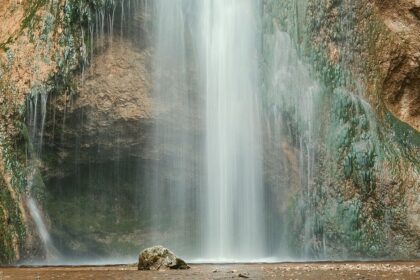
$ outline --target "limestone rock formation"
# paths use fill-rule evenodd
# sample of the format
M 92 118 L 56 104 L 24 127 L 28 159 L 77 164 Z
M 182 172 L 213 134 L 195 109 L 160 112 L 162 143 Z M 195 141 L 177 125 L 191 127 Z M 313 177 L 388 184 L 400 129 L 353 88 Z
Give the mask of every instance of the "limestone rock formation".
M 311 22 L 310 26 L 311 46 L 327 57 L 328 64 L 332 67 L 343 65 L 350 74 L 353 80 L 364 85 L 364 94 L 371 104 L 381 111 L 383 106 L 401 120 L 407 123 L 415 129 L 420 132 L 420 94 L 419 90 L 420 82 L 420 42 L 418 34 L 420 33 L 420 21 L 418 12 L 420 8 L 420 2 L 416 0 L 379 0 L 337 1 L 309 0 L 308 18 Z
M 142 251 L 139 256 L 138 269 L 141 270 L 157 270 L 166 268 L 175 269 L 187 269 L 191 268 L 186 264 L 186 262 L 179 258 L 172 252 L 168 249 L 161 246 L 153 246 L 155 247 L 148 248 Z
M 129 141 L 142 135 L 145 125 L 139 127 L 138 122 L 148 118 L 148 108 L 150 103 L 147 98 L 148 84 L 146 75 L 144 80 L 131 79 L 130 74 L 138 71 L 145 74 L 144 68 L 147 55 L 136 42 L 136 51 L 123 40 L 114 43 L 112 47 L 108 47 L 103 37 L 109 35 L 109 28 L 99 28 L 92 20 L 99 11 L 105 16 L 110 1 L 101 1 L 95 2 L 80 0 L 62 1 L 23 1 L 3 1 L 0 6 L 0 247 L 0 263 L 12 263 L 28 256 L 42 256 L 42 249 L 26 206 L 25 197 L 30 178 L 28 174 L 28 158 L 26 146 L 34 138 L 43 138 L 49 147 L 45 149 L 46 155 L 50 155 L 54 162 L 39 161 L 39 168 L 46 170 L 36 183 L 42 185 L 46 173 L 55 176 L 63 168 L 59 164 L 69 158 L 66 145 L 74 145 L 75 139 L 83 139 L 81 144 L 82 152 L 93 150 L 98 146 L 104 148 L 99 153 L 111 145 L 116 146 L 115 142 L 110 144 L 109 139 L 113 137 L 127 150 L 133 151 L 132 146 L 142 147 L 137 140 L 134 144 Z M 137 16 L 129 27 L 114 26 L 122 34 L 142 34 L 142 18 Z M 99 63 L 100 67 L 86 67 L 109 57 L 108 63 Z M 128 21 L 133 13 L 128 11 L 124 13 L 124 19 Z M 138 99 L 130 93 L 134 90 L 141 93 Z M 93 148 L 92 139 L 103 139 Z M 32 114 L 28 104 L 32 102 L 32 108 L 40 114 Z M 43 198 L 46 190 L 41 188 L 39 194 Z M 41 98 L 47 106 L 41 109 L 40 102 Z M 45 128 L 38 129 L 44 125 L 39 121 L 45 117 Z M 53 146 L 56 138 L 61 145 Z M 139 11 L 135 6 L 131 6 L 132 11 Z M 128 137 L 127 127 L 131 133 L 132 137 Z M 92 76 L 96 77 L 96 82 L 92 82 Z M 83 123 L 86 116 L 89 122 Z M 144 42 L 143 35 L 138 37 Z M 97 31 L 89 30 L 88 26 Z M 91 55 L 96 59 L 89 59 Z M 35 120 L 29 120 L 35 116 Z
M 25 105 L 28 97 L 48 92 L 54 90 L 51 81 L 56 75 L 65 76 L 64 67 L 69 74 L 78 64 L 78 56 L 75 50 L 80 47 L 80 40 L 74 40 L 73 34 L 69 34 L 68 29 L 71 20 L 65 12 L 56 13 L 52 10 L 64 9 L 65 1 L 56 1 L 47 8 L 44 1 L 2 1 L 0 9 L 0 171 L 0 216 L 0 263 L 12 263 L 36 252 L 39 242 L 26 209 L 23 190 L 27 184 L 27 163 L 25 159 L 24 143 L 28 140 L 27 129 L 25 125 Z M 73 9 L 69 4 L 67 12 L 71 13 Z
M 63 172 L 67 162 L 100 162 L 120 159 L 131 155 L 146 157 L 147 152 L 145 148 L 150 136 L 150 128 L 152 119 L 150 91 L 151 85 L 150 72 L 147 68 L 150 60 L 149 50 L 136 48 L 134 44 L 128 40 L 107 38 L 108 46 L 102 51 L 98 52 L 92 60 L 89 68 L 85 69 L 81 75 L 74 80 L 77 85 L 72 96 L 60 95 L 51 100 L 50 106 L 56 116 L 47 120 L 45 139 L 51 146 L 54 160 L 58 163 L 57 167 Z M 46 173 L 52 176 L 57 176 L 59 171 L 51 170 Z M 77 141 L 79 151 L 77 155 L 73 152 Z M 54 133 L 58 129 L 61 133 Z
M 313 70 L 313 74 L 323 85 L 331 102 L 325 100 L 319 118 L 325 118 L 324 135 L 330 135 L 330 141 L 316 143 L 317 156 L 315 179 L 311 184 L 316 193 L 312 198 L 293 194 L 303 204 L 308 206 L 306 221 L 290 223 L 289 229 L 298 228 L 304 223 L 310 224 L 312 218 L 317 223 L 312 238 L 298 237 L 299 242 L 306 239 L 314 251 L 309 254 L 316 255 L 326 249 L 328 255 L 342 257 L 367 255 L 377 257 L 394 255 L 403 258 L 418 255 L 420 244 L 418 192 L 420 187 L 419 169 L 419 93 L 418 78 L 420 74 L 418 55 L 420 22 L 418 18 L 419 1 L 411 0 L 390 1 L 374 0 L 347 0 L 337 1 L 325 0 L 291 1 L 267 1 L 266 12 L 274 18 L 273 30 L 286 31 L 301 51 L 300 56 Z M 298 163 L 301 144 L 293 145 L 293 139 L 289 145 L 295 149 L 276 149 L 286 155 L 292 150 L 291 156 L 284 156 L 286 163 L 271 162 L 271 154 L 267 153 L 267 184 L 278 197 L 302 190 L 302 184 L 293 182 L 293 157 Z M 289 182 L 283 183 L 284 178 L 268 172 L 279 170 L 279 166 L 290 169 Z M 288 126 L 299 136 L 296 121 L 292 120 Z M 283 206 L 289 210 L 279 209 L 284 213 L 290 213 L 290 208 Z M 290 214 L 284 214 L 284 220 L 288 221 Z M 339 137 L 343 130 L 347 135 Z M 279 183 L 287 187 L 278 188 Z M 325 241 L 326 247 L 319 246 Z
M 416 0 L 399 0 L 395 1 L 385 0 L 377 0 L 378 12 L 379 17 L 384 23 L 387 29 L 390 34 L 391 40 L 384 38 L 377 42 L 377 51 L 376 58 L 381 71 L 384 73 L 384 81 L 383 94 L 385 103 L 388 109 L 394 113 L 399 118 L 420 132 L 420 41 L 419 37 L 420 31 L 420 1 Z

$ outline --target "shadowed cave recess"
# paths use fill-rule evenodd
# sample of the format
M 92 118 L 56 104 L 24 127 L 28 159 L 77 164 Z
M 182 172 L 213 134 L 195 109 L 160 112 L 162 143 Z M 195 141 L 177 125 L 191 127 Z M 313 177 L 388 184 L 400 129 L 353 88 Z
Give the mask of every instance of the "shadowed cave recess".
M 23 135 L 14 147 L 25 156 L 15 159 L 25 166 L 21 211 L 29 218 L 24 222 L 27 236 L 15 261 L 51 263 L 122 263 L 134 261 L 141 249 L 158 244 L 168 247 L 182 257 L 192 262 L 241 262 L 368 259 L 407 259 L 420 257 L 420 144 L 418 104 L 419 56 L 413 55 L 419 40 L 412 36 L 419 28 L 410 1 L 401 1 L 397 18 L 384 2 L 314 0 L 289 1 L 261 0 L 108 0 L 91 2 L 75 1 L 48 1 L 33 8 L 42 32 L 34 32 L 33 40 L 58 40 L 55 34 L 61 34 L 63 61 L 51 61 L 59 66 L 44 82 L 32 86 L 24 98 Z M 398 20 L 405 20 L 406 31 L 395 31 Z M 387 67 L 377 61 L 390 61 Z M 398 42 L 403 35 L 405 46 Z

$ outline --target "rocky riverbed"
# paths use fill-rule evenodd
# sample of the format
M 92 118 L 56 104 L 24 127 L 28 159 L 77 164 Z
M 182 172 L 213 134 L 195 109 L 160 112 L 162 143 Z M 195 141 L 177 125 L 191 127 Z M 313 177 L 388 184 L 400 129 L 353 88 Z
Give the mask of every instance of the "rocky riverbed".
M 382 262 L 320 263 L 292 263 L 270 264 L 202 264 L 192 265 L 191 269 L 185 270 L 138 271 L 136 266 L 101 266 L 91 267 L 87 266 L 77 267 L 14 267 L 0 268 L 0 279 L 90 279 L 166 279 L 298 279 L 307 280 L 314 279 L 318 280 L 341 279 L 356 279 L 360 280 L 377 279 L 397 279 L 401 280 L 420 279 L 420 261 L 414 262 Z

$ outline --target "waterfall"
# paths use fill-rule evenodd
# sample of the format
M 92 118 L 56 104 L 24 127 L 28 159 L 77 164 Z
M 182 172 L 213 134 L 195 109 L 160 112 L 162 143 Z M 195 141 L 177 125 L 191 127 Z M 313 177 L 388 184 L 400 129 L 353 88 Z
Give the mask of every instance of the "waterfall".
M 165 127 L 159 117 L 155 137 L 160 153 L 169 154 L 166 146 L 177 146 L 177 152 L 164 170 L 160 168 L 153 189 L 155 224 L 162 226 L 163 216 L 173 222 L 171 226 L 181 238 L 175 238 L 175 245 L 191 240 L 191 248 L 179 247 L 188 257 L 197 256 L 203 261 L 241 261 L 274 260 L 325 256 L 325 239 L 317 226 L 317 216 L 312 213 L 315 202 L 316 148 L 320 126 L 318 109 L 322 97 L 320 84 L 311 77 L 309 68 L 299 57 L 299 47 L 295 38 L 280 28 L 278 23 L 263 12 L 262 2 L 251 0 L 205 0 L 201 1 L 181 0 L 174 1 L 158 0 L 155 11 L 155 97 L 158 107 L 166 108 Z M 173 177 L 169 172 L 175 172 L 179 180 L 164 191 L 164 176 Z M 292 243 L 298 233 L 302 242 L 297 255 Z M 198 169 L 191 171 L 191 153 L 195 154 Z M 262 25 L 271 22 L 271 29 Z M 196 119 L 197 129 L 190 119 Z M 162 205 L 169 205 L 163 212 Z
M 171 246 L 181 247 L 184 252 L 192 252 L 182 247 L 182 243 L 191 242 L 196 255 L 209 260 L 238 260 L 249 261 L 263 256 L 265 241 L 263 209 L 262 158 L 262 148 L 260 124 L 259 75 L 259 2 L 252 0 L 239 1 L 233 0 L 202 1 L 174 0 L 154 0 L 154 28 L 154 88 L 153 92 L 155 103 L 155 142 L 158 158 L 151 184 L 152 188 L 152 222 L 155 230 L 169 229 L 181 237 Z M 166 242 L 157 238 L 154 242 Z
M 189 12 L 193 1 L 177 0 L 158 0 L 151 3 L 154 21 L 153 28 L 154 47 L 153 58 L 153 73 L 154 85 L 152 93 L 154 101 L 154 140 L 151 149 L 155 151 L 156 160 L 153 169 L 151 178 L 147 178 L 146 185 L 150 186 L 151 218 L 152 229 L 151 244 L 163 244 L 192 256 L 198 236 L 196 218 L 198 210 L 195 206 L 197 200 L 195 194 L 200 186 L 200 168 L 201 148 L 197 147 L 198 137 L 196 131 L 200 121 L 198 114 L 198 100 L 193 83 L 192 75 L 193 60 L 189 40 L 193 34 L 192 30 L 193 26 L 192 16 Z M 166 231 L 171 233 L 169 240 L 164 236 Z
M 266 142 L 271 143 L 266 149 L 267 157 L 275 157 L 274 162 L 268 162 L 266 168 L 276 170 L 273 172 L 277 178 L 283 179 L 275 183 L 277 188 L 282 194 L 282 200 L 274 202 L 284 209 L 289 209 L 291 202 L 289 195 L 299 191 L 299 207 L 303 217 L 302 242 L 303 254 L 305 258 L 309 258 L 309 247 L 312 242 L 314 226 L 314 221 L 309 219 L 311 208 L 310 202 L 315 191 L 314 180 L 315 157 L 316 133 L 319 123 L 316 112 L 317 105 L 321 97 L 320 85 L 311 78 L 308 66 L 301 61 L 293 41 L 287 33 L 275 28 L 274 32 L 265 38 L 264 49 L 268 68 L 264 78 L 267 84 L 267 93 L 275 110 L 264 110 L 265 118 L 269 119 L 266 129 L 269 133 Z M 282 210 L 278 220 L 271 221 L 274 231 L 270 241 L 280 247 L 275 254 L 286 258 L 293 254 L 289 251 L 290 245 L 287 241 L 291 239 L 287 226 L 290 222 L 290 214 L 286 210 Z M 280 161 L 290 160 L 291 146 L 297 147 L 297 153 L 294 164 Z M 294 140 L 292 129 L 296 135 Z M 296 190 L 294 184 L 300 187 Z M 291 128 L 292 124 L 296 128 Z M 279 224 L 279 220 L 284 222 Z
M 55 258 L 59 257 L 59 252 L 54 245 L 43 217 L 41 209 L 34 195 L 38 191 L 37 188 L 44 187 L 39 185 L 39 182 L 35 183 L 40 178 L 39 171 L 42 149 L 43 145 L 45 125 L 47 114 L 47 109 L 48 93 L 42 88 L 33 91 L 35 92 L 29 97 L 27 102 L 28 114 L 28 119 L 30 147 L 28 151 L 29 165 L 30 169 L 27 188 L 27 207 L 34 223 L 41 242 L 45 253 L 45 257 L 47 262 Z
M 206 173 L 207 177 L 205 190 L 202 194 L 205 207 L 203 216 L 204 226 L 204 251 L 203 255 L 212 259 L 251 260 L 262 256 L 264 242 L 262 169 L 261 158 L 259 82 L 258 50 L 259 6 L 258 1 L 250 0 L 241 1 L 231 0 L 201 1 L 200 17 L 202 21 L 200 31 L 203 44 L 201 55 L 204 93 L 206 97 Z
M 27 200 L 28 208 L 30 212 L 32 218 L 34 222 L 45 251 L 47 264 L 51 259 L 55 259 L 59 256 L 59 252 L 54 245 L 46 225 L 44 221 L 38 205 L 36 201 L 30 195 Z

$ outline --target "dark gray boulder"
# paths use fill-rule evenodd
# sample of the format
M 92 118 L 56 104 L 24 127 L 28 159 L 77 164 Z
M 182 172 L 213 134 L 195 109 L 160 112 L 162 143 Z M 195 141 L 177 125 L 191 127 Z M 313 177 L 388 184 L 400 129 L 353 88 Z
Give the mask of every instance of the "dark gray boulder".
M 187 269 L 191 268 L 186 264 L 186 262 L 179 258 L 172 252 L 168 249 L 161 246 L 153 246 L 155 247 L 148 248 L 142 251 L 139 256 L 138 266 L 138 270 L 156 270 L 168 268 L 171 269 Z

